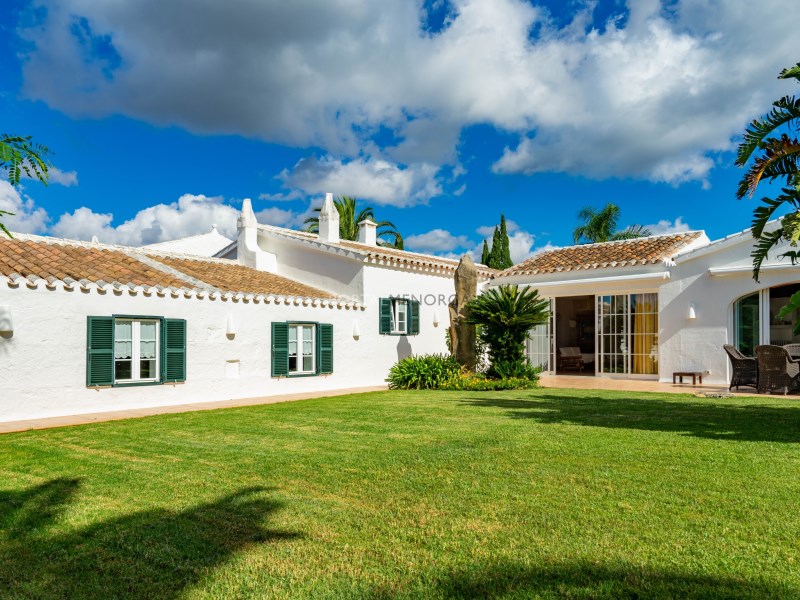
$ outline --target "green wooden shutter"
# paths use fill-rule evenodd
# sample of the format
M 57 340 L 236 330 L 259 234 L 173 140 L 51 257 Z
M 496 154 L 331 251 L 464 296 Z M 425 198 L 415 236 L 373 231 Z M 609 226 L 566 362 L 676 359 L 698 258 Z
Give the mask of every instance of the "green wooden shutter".
M 114 382 L 114 319 L 110 317 L 104 317 L 88 316 L 87 321 L 87 386 L 111 386 Z
M 162 382 L 184 382 L 186 379 L 186 321 L 182 319 L 163 319 L 162 347 L 163 349 L 162 362 L 163 366 L 162 373 Z
M 271 324 L 272 362 L 272 377 L 288 376 L 288 356 L 289 352 L 288 343 L 288 324 L 284 322 L 274 322 Z
M 379 334 L 390 334 L 392 330 L 392 303 L 390 298 L 381 298 L 379 301 Z
M 318 353 L 317 373 L 321 374 L 331 374 L 333 371 L 333 324 L 319 324 L 317 327 Z
M 418 335 L 420 330 L 420 305 L 419 301 L 411 300 L 408 305 L 409 311 L 409 335 Z

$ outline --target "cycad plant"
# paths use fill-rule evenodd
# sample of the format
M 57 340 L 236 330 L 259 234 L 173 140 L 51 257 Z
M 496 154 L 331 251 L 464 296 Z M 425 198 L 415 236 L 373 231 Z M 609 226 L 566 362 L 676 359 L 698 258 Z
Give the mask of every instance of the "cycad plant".
M 772 110 L 761 118 L 753 121 L 747 128 L 738 149 L 736 164 L 742 168 L 753 159 L 736 192 L 739 199 L 753 196 L 759 183 L 763 180 L 782 183 L 781 193 L 774 198 L 764 197 L 761 201 L 762 205 L 754 210 L 751 228 L 753 237 L 758 240 L 751 255 L 753 259 L 753 277 L 758 280 L 761 267 L 770 250 L 784 240 L 794 248 L 800 240 L 800 141 L 796 135 L 800 125 L 800 99 L 793 96 L 786 96 L 774 102 Z M 766 225 L 778 210 L 787 207 L 793 211 L 783 217 L 780 225 L 767 231 Z M 777 78 L 800 80 L 800 62 L 793 67 L 782 71 Z M 800 256 L 795 249 L 781 254 L 795 264 Z
M 403 250 L 404 246 L 403 237 L 391 221 L 376 221 L 373 207 L 367 206 L 359 210 L 357 206 L 357 201 L 355 197 L 343 196 L 333 200 L 339 215 L 340 238 L 344 240 L 358 241 L 359 223 L 365 219 L 369 219 L 376 222 L 378 242 L 381 245 Z M 313 233 L 319 233 L 319 216 L 313 216 L 305 219 L 306 231 Z M 314 209 L 317 213 L 321 212 L 321 207 Z
M 547 323 L 549 316 L 549 302 L 540 297 L 537 290 L 527 287 L 521 288 L 515 285 L 502 285 L 488 289 L 468 303 L 469 322 L 481 326 L 481 336 L 488 346 L 491 365 L 491 373 L 501 376 L 517 375 L 526 372 L 525 351 L 525 342 L 529 331 L 535 326 Z

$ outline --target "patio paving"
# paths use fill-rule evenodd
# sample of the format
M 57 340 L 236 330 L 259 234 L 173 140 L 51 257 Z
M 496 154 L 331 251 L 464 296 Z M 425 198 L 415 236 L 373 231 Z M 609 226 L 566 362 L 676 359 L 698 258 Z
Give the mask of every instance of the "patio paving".
M 542 387 L 626 391 L 671 393 L 720 394 L 730 394 L 745 396 L 752 396 L 757 395 L 755 389 L 743 387 L 738 391 L 729 392 L 727 385 L 708 383 L 692 385 L 691 378 L 685 379 L 689 383 L 677 384 L 667 383 L 650 380 L 620 379 L 582 375 L 542 375 L 540 381 Z

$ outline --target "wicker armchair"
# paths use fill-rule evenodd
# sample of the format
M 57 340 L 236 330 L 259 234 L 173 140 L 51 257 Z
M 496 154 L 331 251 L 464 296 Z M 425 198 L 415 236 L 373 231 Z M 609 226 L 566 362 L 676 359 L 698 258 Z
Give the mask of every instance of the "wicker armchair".
M 782 345 L 789 353 L 792 358 L 796 359 L 800 358 L 800 344 L 790 343 L 792 344 L 788 344 Z
M 732 375 L 729 390 L 731 390 L 735 387 L 743 386 L 757 387 L 758 375 L 756 358 L 746 357 L 735 347 L 726 343 L 723 347 L 730 359 L 732 370 Z
M 759 345 L 755 349 L 758 367 L 758 380 L 757 387 L 759 393 L 781 392 L 785 395 L 800 388 L 800 360 L 792 359 L 788 351 L 784 347 L 768 345 Z

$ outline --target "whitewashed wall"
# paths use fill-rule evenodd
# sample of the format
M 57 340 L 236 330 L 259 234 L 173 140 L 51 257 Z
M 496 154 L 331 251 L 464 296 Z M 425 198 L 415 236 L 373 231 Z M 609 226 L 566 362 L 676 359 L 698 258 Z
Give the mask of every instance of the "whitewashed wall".
M 363 301 L 363 262 L 320 249 L 314 248 L 302 242 L 282 239 L 260 233 L 258 240 L 259 246 L 264 250 L 277 256 L 277 274 L 329 292 L 341 296 L 352 298 L 359 301 Z
M 94 412 L 379 385 L 383 385 L 390 366 L 404 355 L 445 351 L 446 311 L 439 311 L 440 326 L 433 327 L 433 307 L 422 304 L 419 336 L 383 336 L 378 334 L 378 298 L 392 294 L 452 294 L 453 279 L 367 267 L 370 294 L 363 308 L 337 308 L 205 299 L 123 293 L 73 290 L 39 288 L 30 290 L 24 283 L 14 290 L 0 277 L 0 305 L 9 306 L 15 330 L 12 337 L 0 339 L 0 421 L 18 420 Z M 115 314 L 155 316 L 187 319 L 187 381 L 183 384 L 91 389 L 86 387 L 86 317 Z M 271 374 L 271 321 L 309 320 L 334 324 L 334 374 L 326 376 L 272 379 Z M 233 317 L 236 333 L 232 340 L 225 335 L 228 315 Z M 233 379 L 227 377 L 228 364 L 238 362 L 239 376 Z M 361 334 L 356 340 L 353 335 L 356 321 Z
M 787 261 L 772 260 L 765 263 L 759 282 L 752 280 L 750 253 L 754 242 L 748 236 L 733 243 L 721 244 L 681 259 L 673 269 L 671 279 L 661 287 L 660 295 L 661 357 L 661 380 L 670 382 L 673 371 L 686 370 L 708 371 L 704 381 L 715 383 L 726 383 L 730 381 L 730 363 L 722 347 L 725 343 L 733 343 L 733 303 L 740 297 L 768 287 L 800 282 L 800 267 L 790 267 Z M 711 275 L 708 269 L 731 269 L 731 273 Z M 696 318 L 692 320 L 687 318 L 690 303 L 694 305 Z M 780 266 L 776 271 L 771 266 Z
M 368 308 L 364 316 L 367 325 L 362 327 L 362 331 L 369 336 L 369 343 L 380 349 L 372 361 L 373 368 L 386 372 L 393 363 L 407 356 L 412 355 L 447 352 L 445 332 L 449 326 L 449 314 L 447 305 L 455 292 L 453 276 L 366 265 L 364 269 L 365 302 Z M 405 297 L 420 301 L 420 331 L 418 335 L 406 336 L 380 335 L 378 331 L 379 314 L 378 309 L 378 299 L 388 297 Z M 438 320 L 438 325 L 434 325 L 434 320 Z
M 384 384 L 385 372 L 369 368 L 369 362 L 379 350 L 352 336 L 353 321 L 365 319 L 366 310 L 201 299 L 145 297 L 138 295 L 74 291 L 20 288 L 11 290 L 0 277 L 0 304 L 10 308 L 14 326 L 13 338 L 0 338 L 0 421 L 156 406 L 376 385 Z M 148 315 L 187 319 L 187 381 L 183 384 L 101 389 L 86 389 L 86 316 L 114 314 Z M 276 379 L 271 377 L 270 322 L 289 320 L 306 320 L 332 323 L 334 327 L 334 373 L 328 376 Z M 226 377 L 229 361 L 239 361 L 239 376 L 233 380 Z M 233 315 L 236 331 L 234 339 L 226 338 L 227 315 Z

